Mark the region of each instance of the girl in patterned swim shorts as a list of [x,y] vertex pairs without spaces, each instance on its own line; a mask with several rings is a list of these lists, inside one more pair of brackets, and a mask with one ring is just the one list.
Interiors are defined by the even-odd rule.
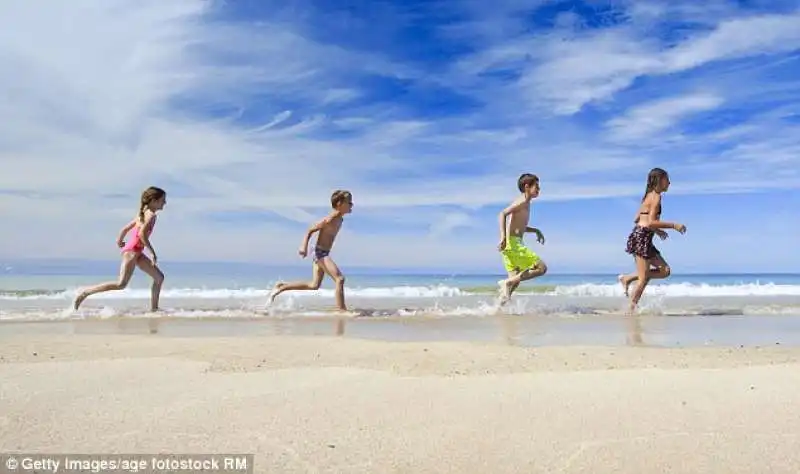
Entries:
[[626,252],[634,256],[637,272],[626,275],[619,275],[618,279],[623,287],[625,295],[629,295],[628,286],[637,279],[639,283],[630,300],[630,311],[634,312],[649,280],[666,278],[671,274],[669,266],[653,243],[653,239],[656,234],[663,240],[667,238],[667,234],[663,229],[671,229],[676,230],[682,234],[686,233],[686,228],[683,224],[661,221],[661,194],[667,191],[670,185],[668,173],[661,168],[653,168],[648,174],[646,190],[635,219],[635,226],[627,238]]

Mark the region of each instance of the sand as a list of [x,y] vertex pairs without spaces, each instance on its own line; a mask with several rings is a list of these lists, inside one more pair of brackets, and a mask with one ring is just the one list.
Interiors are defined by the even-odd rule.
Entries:
[[412,343],[369,341],[331,337],[307,337],[173,338],[154,336],[23,335],[0,338],[0,452],[177,453],[255,453],[255,472],[282,473],[800,473],[800,348],[726,348],[564,347],[530,348],[460,342]]

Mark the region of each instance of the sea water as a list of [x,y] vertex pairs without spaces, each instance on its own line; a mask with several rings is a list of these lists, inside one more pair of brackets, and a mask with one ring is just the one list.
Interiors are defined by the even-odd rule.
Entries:
[[[367,272],[349,271],[346,288],[347,305],[364,315],[379,318],[405,318],[480,317],[498,314],[567,317],[616,314],[626,310],[627,300],[615,274],[549,274],[521,285],[509,304],[499,308],[497,302],[499,274],[417,274],[371,270]],[[309,271],[264,268],[243,270],[221,266],[209,271],[165,270],[167,277],[162,291],[159,317],[180,318],[295,318],[328,316],[334,305],[333,285],[327,278],[319,290],[287,292],[279,296],[273,305],[267,305],[271,288],[278,280],[309,279]],[[95,295],[87,299],[79,311],[71,311],[70,307],[79,288],[114,279],[114,266],[109,266],[109,272],[73,272],[55,269],[32,271],[8,266],[0,274],[0,321],[53,321],[65,319],[144,318],[156,316],[149,312],[149,278],[137,271],[129,287],[124,290]],[[673,274],[669,279],[651,281],[640,304],[642,313],[671,316],[800,315],[800,274]]]

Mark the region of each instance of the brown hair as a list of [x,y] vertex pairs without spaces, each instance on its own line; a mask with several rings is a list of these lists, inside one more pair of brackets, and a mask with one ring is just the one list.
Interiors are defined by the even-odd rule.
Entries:
[[518,182],[518,188],[520,192],[523,192],[526,186],[531,186],[539,182],[539,178],[536,175],[528,173],[524,173],[519,177]]
[[334,209],[343,202],[350,201],[352,198],[352,193],[346,190],[335,190],[331,196],[331,204]]
[[166,195],[166,193],[163,189],[156,187],[152,186],[145,189],[142,193],[140,202],[139,215],[140,224],[144,224],[144,214],[145,210],[149,204],[153,201],[160,199]]
[[649,173],[647,179],[647,183],[645,192],[642,199],[642,203],[647,198],[648,193],[656,189],[659,185],[662,179],[669,175],[666,171],[660,168],[653,168]]

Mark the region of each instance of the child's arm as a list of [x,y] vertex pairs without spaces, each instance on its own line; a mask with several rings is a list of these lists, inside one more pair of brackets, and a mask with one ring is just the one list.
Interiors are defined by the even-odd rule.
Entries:
[[526,232],[529,233],[535,233],[537,237],[537,241],[542,244],[543,244],[545,243],[545,239],[540,229],[528,226],[527,228],[526,226]]
[[124,226],[119,233],[117,243],[120,248],[124,246],[124,239],[128,232],[136,225],[137,221],[136,219],[132,219],[129,223]]
[[304,257],[307,255],[307,251],[310,239],[313,234],[320,231],[326,226],[332,222],[332,216],[327,216],[310,227],[305,234],[299,250],[300,255]]
[[147,229],[152,225],[156,215],[153,213],[147,212],[139,234],[140,239],[147,250],[148,249],[150,251],[153,257],[153,264],[156,265],[157,263],[157,255],[149,240]]

